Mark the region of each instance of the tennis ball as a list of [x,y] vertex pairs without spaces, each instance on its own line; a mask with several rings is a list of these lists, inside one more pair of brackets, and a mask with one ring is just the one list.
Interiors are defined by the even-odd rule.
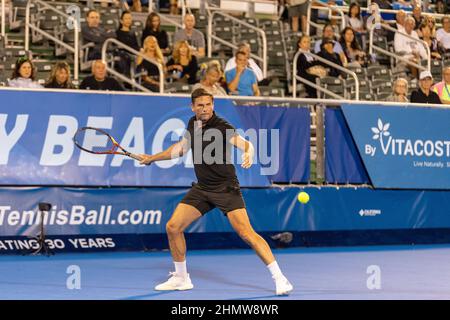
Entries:
[[306,204],[309,200],[310,199],[309,195],[305,192],[300,192],[298,195],[298,201],[304,204]]

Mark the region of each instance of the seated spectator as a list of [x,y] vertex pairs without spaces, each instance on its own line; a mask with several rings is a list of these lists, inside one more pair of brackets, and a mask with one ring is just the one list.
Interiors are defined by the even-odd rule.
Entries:
[[[396,32],[394,39],[394,47],[395,53],[400,55],[414,63],[420,63],[420,59],[427,59],[427,55],[424,46],[420,43],[398,32]],[[419,39],[418,35],[414,30],[415,20],[411,17],[406,17],[404,32],[415,39]],[[414,67],[408,66],[412,73],[413,77],[417,77],[418,70]]]
[[161,78],[160,77],[160,73],[157,64],[160,64],[165,70],[164,58],[162,53],[158,45],[157,39],[153,36],[148,36],[144,41],[144,45],[140,52],[144,54],[144,56],[152,60],[155,63],[152,63],[145,59],[139,56],[137,60],[138,68],[138,72],[144,71],[148,74],[142,76],[143,86],[154,92],[159,92],[160,82]]
[[70,67],[67,62],[57,62],[54,66],[52,70],[49,78],[45,85],[45,88],[66,89],[75,89],[75,87],[72,83],[70,77]]
[[365,47],[365,37],[366,31],[364,27],[364,23],[361,14],[360,4],[354,2],[350,5],[349,9],[348,14],[349,15],[345,16],[346,20],[346,27],[351,27],[355,33],[355,35],[356,39],[361,47]]
[[428,25],[431,31],[431,36],[432,38],[436,38],[436,27],[435,29],[436,22],[434,17],[432,16],[425,16],[424,21],[424,23]]
[[140,48],[137,39],[135,31],[131,31],[131,27],[133,22],[131,12],[127,11],[124,11],[121,16],[120,20],[120,24],[119,28],[116,32],[117,40],[132,48],[138,52]]
[[443,68],[442,75],[442,81],[435,84],[432,88],[433,91],[437,93],[440,99],[443,104],[450,104],[450,66],[448,66]]
[[184,20],[184,24],[185,28],[177,31],[174,35],[173,43],[181,41],[187,41],[192,48],[193,54],[198,58],[205,56],[205,40],[204,36],[202,32],[194,28],[195,26],[195,16],[191,14],[186,14]]
[[361,66],[366,64],[365,62],[366,54],[361,48],[358,42],[357,42],[354,30],[350,27],[345,27],[341,34],[340,42],[346,57],[347,61],[349,65],[357,66]]
[[445,51],[445,52],[449,52],[450,50],[450,17],[446,16],[442,19],[442,23],[443,27],[437,30],[436,33],[436,37],[438,41]]
[[246,53],[242,52],[237,52],[235,56],[236,58],[236,67],[228,71],[226,71],[225,75],[228,88],[230,93],[235,95],[250,96],[260,96],[260,92],[259,90],[255,73],[247,67],[248,65],[248,59]]
[[[331,39],[334,45],[333,47],[333,51],[338,54],[341,60],[341,65],[345,65],[347,61],[341,45],[336,39],[333,27],[331,24],[328,24],[324,26],[323,31],[323,38]],[[315,42],[314,53],[318,54],[321,51],[322,39]]]
[[[315,60],[312,56],[307,53],[301,53],[298,58],[297,65],[297,75],[311,82],[316,83],[316,78],[325,76],[327,72],[325,68],[321,65],[319,61]],[[306,52],[310,52],[310,43],[311,45],[310,36],[304,35],[298,40],[298,48]],[[304,84],[308,98],[317,98],[317,91],[314,87]]]
[[[128,11],[124,11],[121,16],[120,21],[120,28],[116,31],[117,39],[118,40],[128,46],[137,51],[141,50],[140,49],[136,35],[135,31],[131,31],[132,21],[132,14]],[[134,56],[132,53],[127,50],[119,48],[115,54],[121,59],[117,62],[116,69],[117,71],[129,77],[130,73],[131,63]]]
[[92,64],[92,75],[87,77],[82,81],[80,85],[80,89],[91,90],[119,91],[124,91],[124,89],[119,82],[115,79],[111,77],[107,76],[106,65],[102,60],[95,60]]
[[[324,38],[322,41],[321,46],[321,50],[318,55],[330,62],[331,62],[340,66],[342,66],[342,63],[340,58],[337,53],[333,50],[334,46],[334,43],[332,39]],[[338,77],[341,75],[341,71],[336,68],[322,62],[321,63],[328,71],[328,76],[334,77]]]
[[435,12],[439,14],[446,14],[448,13],[446,1],[442,0],[436,0],[435,5]]
[[[251,48],[249,44],[245,42],[241,42],[238,46],[238,50],[236,51],[244,52],[247,56],[249,63],[247,67],[251,69],[255,74],[258,82],[262,81],[264,79],[263,72],[256,62],[255,62],[253,58],[250,57],[251,52]],[[225,68],[225,72],[226,72],[236,67],[236,59],[237,58],[233,57],[227,61]]]
[[419,79],[419,88],[412,92],[410,99],[411,103],[437,104],[441,104],[440,98],[439,98],[438,94],[430,90],[432,86],[433,82],[432,74],[428,71],[421,71]]
[[432,37],[432,34],[429,26],[430,25],[425,22],[420,26],[420,29],[422,36],[421,35],[422,40],[426,42],[427,43],[430,50],[431,58],[434,59],[441,59],[441,55],[440,53],[441,49],[438,42],[436,38]]
[[40,84],[34,81],[35,77],[35,72],[34,67],[32,61],[28,57],[24,56],[17,59],[11,78],[8,82],[8,87],[23,88],[43,88]]
[[209,62],[206,68],[203,72],[203,76],[199,83],[193,86],[193,91],[197,89],[201,88],[205,90],[214,96],[227,96],[226,92],[223,88],[220,83],[220,79],[222,78],[223,74],[219,62],[215,60]]
[[424,21],[424,19],[422,16],[422,10],[420,5],[416,5],[413,7],[412,16],[415,21],[415,30],[417,31],[421,25]]
[[405,31],[404,26],[405,28],[406,19],[407,15],[405,11],[403,10],[398,10],[396,14],[396,29],[399,31],[403,32]]
[[189,84],[195,84],[197,81],[197,72],[199,68],[196,57],[192,53],[189,44],[185,41],[180,41],[175,44],[173,53],[171,59],[167,63],[167,71],[170,77],[175,81],[186,82]]
[[96,45],[89,49],[88,60],[95,60],[101,58],[101,52],[103,44],[107,38],[116,38],[116,33],[112,30],[107,31],[106,29],[100,26],[100,14],[94,8],[88,11],[86,18],[87,25],[83,26],[81,31],[84,43],[85,44],[92,42]]
[[159,47],[164,55],[170,54],[170,51],[167,32],[165,30],[161,30],[160,27],[161,24],[159,14],[153,12],[148,15],[146,22],[145,27],[142,34],[142,44],[148,36],[153,36],[157,39]]
[[408,81],[404,78],[398,78],[394,83],[393,88],[393,92],[391,95],[387,97],[385,101],[392,102],[409,102],[407,97],[408,89]]

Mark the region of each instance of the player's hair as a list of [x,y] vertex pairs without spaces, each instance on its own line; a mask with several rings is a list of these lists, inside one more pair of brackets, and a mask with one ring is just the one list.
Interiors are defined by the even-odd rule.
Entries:
[[213,95],[209,93],[209,92],[202,88],[199,88],[195,90],[191,93],[191,98],[192,104],[194,104],[196,99],[203,96],[207,96],[211,97],[211,98],[213,102],[214,98]]

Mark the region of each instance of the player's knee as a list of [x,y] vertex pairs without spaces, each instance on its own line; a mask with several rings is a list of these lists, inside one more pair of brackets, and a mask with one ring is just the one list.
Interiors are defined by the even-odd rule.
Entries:
[[181,233],[183,231],[180,225],[177,223],[173,221],[169,221],[166,225],[166,232],[169,234],[174,234]]

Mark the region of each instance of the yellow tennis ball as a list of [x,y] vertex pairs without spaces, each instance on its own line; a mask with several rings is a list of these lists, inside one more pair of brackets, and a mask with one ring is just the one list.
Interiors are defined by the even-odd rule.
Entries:
[[305,192],[300,192],[298,195],[298,201],[304,204],[306,204],[309,200],[310,199],[309,195]]

